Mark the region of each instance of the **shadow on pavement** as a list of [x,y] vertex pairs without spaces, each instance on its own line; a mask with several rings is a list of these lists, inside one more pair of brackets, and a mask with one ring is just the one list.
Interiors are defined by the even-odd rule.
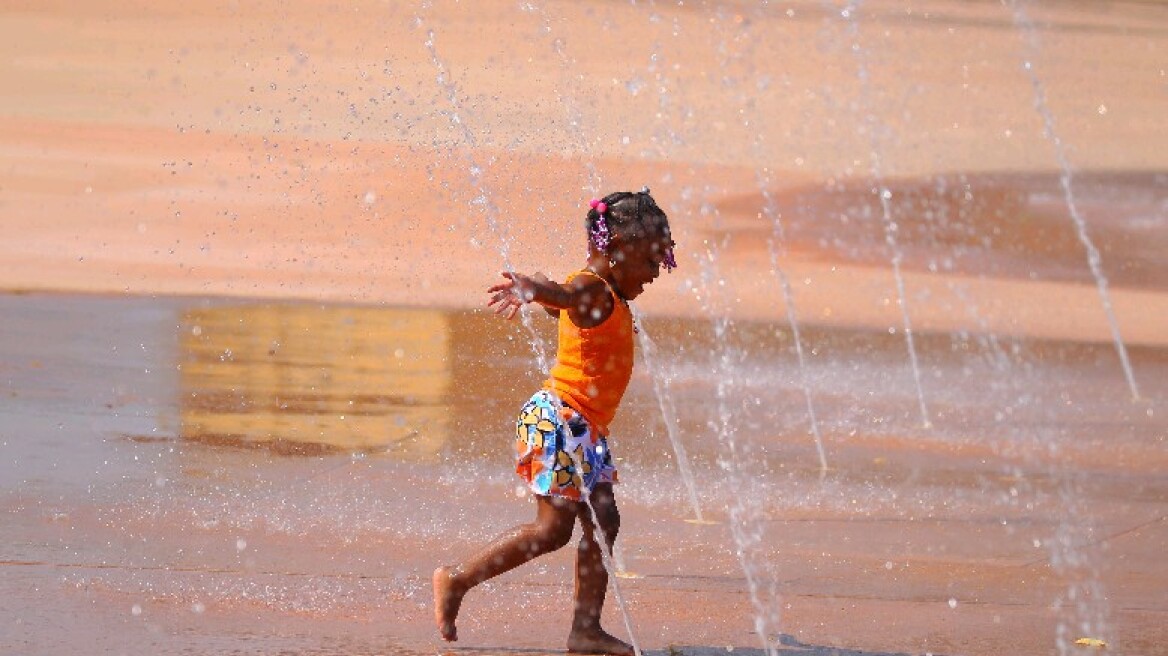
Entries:
[[[783,634],[779,636],[778,643],[775,647],[775,653],[784,656],[915,656],[906,652],[892,652],[861,650],[804,643],[789,635]],[[768,656],[767,651],[761,648],[735,647],[731,649],[725,646],[713,647],[709,646],[675,645],[661,651],[645,652],[646,655],[659,656]]]

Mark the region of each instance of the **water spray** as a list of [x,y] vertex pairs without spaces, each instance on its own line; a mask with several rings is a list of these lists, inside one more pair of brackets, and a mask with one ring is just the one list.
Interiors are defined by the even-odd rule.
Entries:
[[[449,78],[447,68],[438,54],[433,29],[427,29],[424,45],[436,70],[436,83],[446,94],[451,107],[449,117],[450,125],[460,132],[468,151],[467,157],[471,179],[478,194],[472,202],[481,207],[489,229],[499,240],[499,250],[506,271],[512,273],[516,271],[510,256],[510,237],[496,218],[501,212],[491,199],[491,195],[483,178],[483,171],[474,158],[474,149],[477,144],[474,134],[460,115],[464,108],[458,97],[458,85]],[[525,302],[520,307],[521,322],[529,333],[532,350],[541,371],[549,371],[550,365],[543,342],[535,328],[531,313]],[[425,23],[420,14],[416,19],[419,27]],[[422,9],[430,7],[427,2]]]
[[[685,520],[690,523],[701,524],[714,523],[703,518],[697,494],[695,481],[684,446],[681,441],[676,412],[669,392],[670,376],[652,375],[653,386],[666,428],[666,432],[675,452],[679,472],[685,485],[694,514],[694,518]],[[641,346],[641,351],[647,367],[652,371],[660,373],[661,369],[656,362],[656,346],[646,330],[642,315],[630,304],[636,322],[639,327],[638,335]]]
[[[866,130],[870,140],[870,170],[874,186],[872,192],[878,196],[883,220],[885,242],[892,253],[891,264],[897,292],[897,304],[901,312],[902,324],[918,399],[919,411],[923,426],[927,428],[932,426],[924,395],[912,324],[908,306],[904,277],[900,266],[903,255],[896,236],[899,229],[891,210],[892,193],[884,181],[883,164],[877,136],[878,121],[874,113],[865,106]],[[866,106],[871,104],[871,83],[866,52],[859,46],[859,26],[857,16],[859,2],[847,4],[840,14],[848,26],[848,34],[852,41],[852,48],[857,60],[857,72],[860,83],[860,91]]]
[[1078,209],[1074,192],[1073,171],[1066,154],[1063,142],[1056,131],[1054,117],[1046,98],[1045,88],[1035,71],[1032,53],[1037,50],[1037,38],[1034,25],[1017,0],[1002,0],[1004,6],[1012,12],[1014,22],[1025,38],[1027,49],[1030,53],[1024,61],[1022,67],[1034,91],[1034,107],[1042,119],[1046,138],[1052,143],[1060,171],[1059,179],[1063,197],[1078,238],[1086,252],[1088,266],[1094,278],[1104,313],[1106,317],[1117,353],[1131,393],[1133,401],[1140,401],[1140,395],[1108,290],[1108,281],[1102,267],[1101,255],[1090,236],[1085,220]]

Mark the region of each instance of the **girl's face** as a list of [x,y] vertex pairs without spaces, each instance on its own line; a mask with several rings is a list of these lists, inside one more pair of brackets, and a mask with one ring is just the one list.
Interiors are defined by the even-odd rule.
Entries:
[[643,237],[616,241],[612,260],[616,263],[610,267],[619,294],[626,300],[632,300],[636,298],[660,275],[662,262],[666,259],[668,250],[674,246],[667,227],[654,231]]

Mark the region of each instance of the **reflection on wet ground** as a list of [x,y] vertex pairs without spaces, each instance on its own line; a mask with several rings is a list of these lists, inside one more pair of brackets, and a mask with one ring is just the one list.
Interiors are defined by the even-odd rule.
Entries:
[[[167,651],[169,639],[187,650],[306,653],[408,653],[430,643],[428,570],[531,512],[511,472],[508,434],[515,410],[542,380],[527,332],[486,313],[193,299],[0,296],[6,338],[0,346],[0,509],[7,538],[0,543],[0,616],[19,620],[0,648],[17,653],[68,653],[78,649]],[[902,338],[895,334],[803,327],[808,369],[800,373],[787,327],[737,322],[718,340],[709,321],[647,318],[643,326],[658,346],[657,371],[640,364],[613,432],[622,474],[622,559],[641,577],[626,584],[637,617],[654,631],[649,647],[695,643],[693,625],[747,649],[758,645],[724,619],[751,613],[727,523],[734,499],[749,498],[762,562],[777,575],[794,610],[847,619],[833,607],[839,598],[866,617],[968,601],[973,624],[1017,629],[1003,608],[1047,609],[1069,588],[1088,591],[1101,575],[1110,586],[1113,621],[1131,645],[1155,637],[1145,618],[1168,612],[1153,585],[1166,538],[1168,349],[1132,349],[1146,399],[1132,402],[1110,345],[1031,341],[972,334],[919,335],[918,344],[933,425],[922,427]],[[515,575],[471,603],[462,629],[483,644],[509,644],[509,654],[549,644],[545,634],[516,638],[507,620],[561,602],[571,586],[566,561],[550,558],[532,569],[552,577]],[[703,508],[716,525],[693,526],[651,382],[666,379]],[[786,653],[835,653],[818,644],[850,644],[843,625],[781,644]],[[829,472],[820,481],[802,385],[807,384],[824,436]],[[933,636],[851,654],[963,651]],[[71,613],[72,634],[50,631],[61,612]],[[538,337],[550,351],[553,324],[537,319]]]
[[180,438],[213,444],[266,447],[281,453],[387,453],[400,460],[438,462],[449,450],[472,451],[486,446],[465,438],[506,429],[500,413],[504,403],[517,408],[515,400],[524,389],[535,390],[540,382],[529,345],[521,341],[522,330],[485,315],[432,310],[284,304],[206,306],[183,312],[179,326],[179,382]]
[[450,411],[446,408],[454,379],[450,324],[444,314],[434,311],[402,311],[286,305],[203,307],[183,313],[179,333],[180,436],[184,439],[235,445],[261,444],[287,452],[356,451],[392,448],[399,458],[431,457],[448,438]]
[[[209,304],[181,311],[176,327],[177,438],[220,445],[262,446],[279,453],[391,453],[395,459],[436,463],[452,456],[507,459],[497,441],[524,398],[542,382],[533,354],[535,348],[553,349],[550,322],[539,323],[538,347],[521,327],[483,313],[300,304]],[[692,436],[710,432],[709,405],[717,393],[711,371],[729,371],[735,431],[768,442],[767,452],[810,448],[801,388],[805,376],[829,438],[843,433],[861,440],[936,440],[970,446],[993,439],[994,427],[1008,420],[1011,433],[1076,417],[1081,428],[1129,433],[1135,444],[1148,434],[1146,408],[1123,401],[1122,389],[1110,394],[1085,382],[1106,379],[1116,372],[1106,345],[1031,342],[974,335],[920,335],[929,403],[937,415],[927,430],[917,422],[901,337],[887,333],[803,328],[809,363],[806,373],[797,371],[790,331],[784,326],[745,323],[733,326],[719,343],[709,321],[679,320],[649,321],[645,325],[664,355],[657,371],[646,371],[642,362],[615,431],[624,456],[645,467],[659,457],[661,441],[643,437],[663,433],[649,376],[664,377],[680,408],[684,434]],[[1139,349],[1141,372],[1159,395],[1153,370],[1166,364],[1163,350]],[[699,440],[692,448],[713,461],[717,444]],[[801,458],[782,453],[786,466],[799,467]]]

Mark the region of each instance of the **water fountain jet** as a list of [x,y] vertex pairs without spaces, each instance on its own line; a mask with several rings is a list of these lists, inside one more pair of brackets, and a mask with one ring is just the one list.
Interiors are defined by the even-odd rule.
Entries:
[[848,35],[852,41],[851,49],[857,60],[857,73],[860,85],[860,95],[863,100],[864,126],[870,142],[869,147],[870,172],[873,183],[872,193],[878,196],[884,228],[884,239],[891,253],[890,261],[897,292],[897,305],[900,310],[904,335],[915,386],[922,425],[928,429],[931,425],[930,415],[926,405],[912,323],[908,307],[904,276],[901,269],[903,256],[897,237],[899,227],[892,215],[891,204],[892,193],[885,183],[881,150],[878,138],[879,123],[875,112],[869,107],[872,103],[871,83],[866,50],[860,44],[860,34],[858,12],[860,2],[849,2],[840,13],[848,27]]
[[1015,25],[1025,38],[1027,48],[1031,53],[1023,63],[1022,67],[1033,89],[1035,108],[1042,120],[1045,137],[1053,146],[1060,174],[1059,181],[1064,201],[1077,236],[1085,251],[1088,266],[1096,284],[1097,290],[1117,354],[1125,376],[1133,401],[1140,401],[1140,395],[1126,348],[1114,310],[1106,276],[1103,270],[1101,256],[1090,235],[1085,221],[1077,206],[1073,180],[1073,170],[1067,156],[1063,142],[1055,128],[1054,116],[1047,101],[1045,88],[1032,63],[1033,53],[1037,51],[1037,38],[1034,25],[1019,0],[1002,0],[1004,6],[1010,10]]

